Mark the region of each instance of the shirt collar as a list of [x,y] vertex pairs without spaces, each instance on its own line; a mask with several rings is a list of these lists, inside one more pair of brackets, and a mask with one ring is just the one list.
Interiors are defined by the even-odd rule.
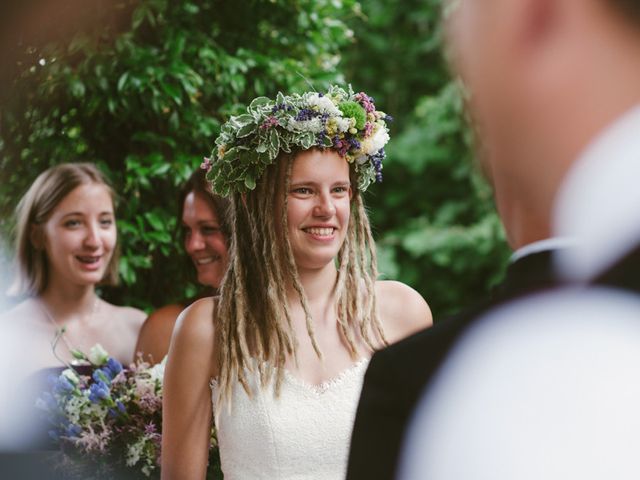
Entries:
[[593,141],[570,169],[558,193],[553,216],[554,232],[558,236],[576,238],[576,248],[566,249],[557,257],[561,274],[569,280],[578,281],[587,281],[603,271],[634,246],[640,239],[640,104],[618,119]]
[[554,237],[533,242],[518,249],[510,256],[510,263],[513,263],[527,256],[545,251],[554,251],[564,249],[575,246],[576,242],[575,239],[566,237]]

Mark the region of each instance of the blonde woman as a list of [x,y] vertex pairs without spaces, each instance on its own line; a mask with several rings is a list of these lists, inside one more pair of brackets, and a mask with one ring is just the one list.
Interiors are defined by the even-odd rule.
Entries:
[[12,289],[14,294],[23,296],[24,300],[11,310],[0,317],[0,326],[29,333],[23,337],[20,348],[28,353],[29,370],[34,371],[49,367],[60,367],[73,361],[72,349],[88,352],[98,342],[115,358],[126,365],[133,360],[137,336],[145,316],[143,311],[134,308],[115,306],[101,299],[95,291],[98,284],[114,284],[117,280],[117,236],[114,208],[114,193],[102,174],[92,163],[70,163],[55,166],[40,174],[21,200],[17,208],[16,241],[17,278]]
[[217,193],[230,197],[231,238],[229,267],[218,298],[203,299],[190,306],[178,319],[166,367],[163,417],[162,474],[164,479],[202,479],[205,475],[212,418],[217,430],[223,472],[226,479],[285,479],[292,478],[337,479],[345,476],[349,441],[364,372],[372,352],[431,324],[429,307],[417,292],[398,282],[378,281],[374,246],[361,195],[371,182],[381,178],[381,165],[388,136],[384,113],[376,111],[371,97],[334,87],[325,94],[278,95],[275,102],[264,97],[253,100],[245,113],[228,121],[217,141],[217,159],[211,165],[210,178]]

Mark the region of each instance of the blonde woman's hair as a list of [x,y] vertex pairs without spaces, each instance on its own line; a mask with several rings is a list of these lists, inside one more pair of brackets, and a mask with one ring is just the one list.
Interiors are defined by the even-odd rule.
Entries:
[[[216,310],[217,351],[219,368],[217,405],[231,405],[231,391],[236,381],[240,382],[248,394],[252,394],[244,372],[257,366],[263,388],[275,374],[276,394],[280,389],[287,357],[296,356],[296,341],[288,305],[287,286],[291,285],[295,290],[305,313],[307,331],[318,357],[322,358],[322,354],[316,342],[311,314],[296,266],[288,234],[287,221],[287,200],[294,154],[282,154],[274,165],[269,166],[253,191],[246,194],[233,194],[230,203],[230,264],[222,283]],[[359,192],[354,187],[351,203],[351,214],[345,239],[336,259],[338,271],[337,281],[334,287],[339,328],[354,360],[357,355],[355,336],[359,334],[369,347],[374,348],[374,337],[387,344],[377,311],[375,293],[377,270],[375,247],[367,215]],[[277,219],[275,212],[280,212],[281,218]]]
[[[42,227],[62,200],[78,186],[94,183],[104,185],[115,204],[115,196],[112,188],[96,166],[90,163],[69,163],[58,165],[50,168],[39,175],[22,198],[16,209],[15,246],[17,269],[17,276],[9,291],[11,295],[38,296],[46,289],[49,275],[49,269],[46,251],[42,248],[37,248],[33,243],[34,236],[43,237]],[[108,285],[116,285],[118,280],[118,249],[116,248],[105,273],[102,283]]]

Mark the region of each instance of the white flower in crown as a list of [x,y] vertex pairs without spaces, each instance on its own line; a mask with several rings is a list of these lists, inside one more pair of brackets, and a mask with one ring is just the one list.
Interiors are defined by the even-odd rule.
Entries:
[[328,114],[331,116],[342,116],[342,113],[330,98],[326,95],[321,95],[317,93],[311,93],[307,99],[308,104],[310,108],[316,108],[319,112]]
[[348,131],[352,126],[352,122],[350,118],[337,117],[335,120],[336,129],[339,133],[343,133]]
[[295,118],[291,117],[286,128],[290,131],[313,132],[311,133],[318,134],[324,130],[324,126],[320,118],[315,118],[308,120],[295,120]]
[[368,155],[373,155],[376,153],[386,145],[390,138],[387,130],[385,126],[378,124],[377,123],[371,136],[362,140],[360,149],[363,154]]
[[359,165],[363,165],[369,161],[369,157],[365,154],[361,154],[356,157],[355,158],[355,162]]

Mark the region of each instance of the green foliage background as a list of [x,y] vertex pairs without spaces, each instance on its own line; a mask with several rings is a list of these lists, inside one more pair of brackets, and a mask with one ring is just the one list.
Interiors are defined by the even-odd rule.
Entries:
[[332,82],[349,82],[376,97],[378,106],[395,117],[383,184],[372,187],[367,199],[379,246],[382,273],[412,285],[426,297],[437,318],[459,309],[479,298],[501,277],[507,256],[502,230],[492,206],[490,190],[474,169],[469,131],[464,126],[460,95],[449,77],[441,53],[440,0],[265,0],[180,2],[169,0],[122,0],[112,4],[103,21],[47,41],[21,45],[10,94],[3,100],[0,115],[0,230],[6,240],[17,200],[41,170],[64,161],[95,161],[107,172],[121,197],[118,208],[122,286],[104,293],[111,301],[149,309],[190,296],[197,291],[176,236],[177,188],[210,151],[221,123],[254,96],[307,90],[309,81],[319,90]]

